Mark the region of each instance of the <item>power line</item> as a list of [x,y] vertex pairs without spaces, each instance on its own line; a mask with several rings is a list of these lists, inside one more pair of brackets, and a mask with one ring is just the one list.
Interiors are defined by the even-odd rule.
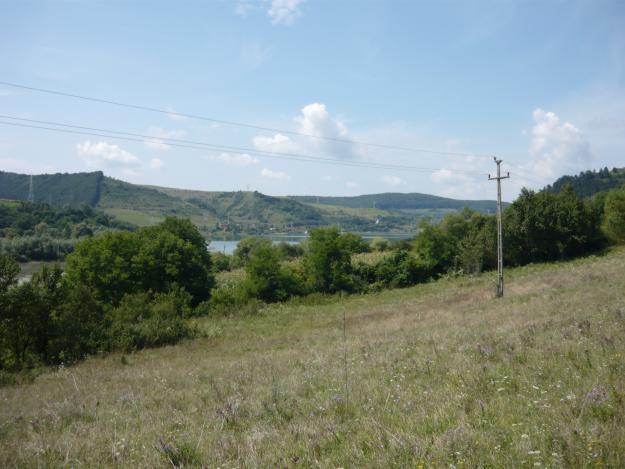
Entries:
[[[407,171],[426,172],[437,172],[441,168],[429,168],[404,165],[396,165],[372,162],[348,161],[343,161],[332,158],[286,153],[270,152],[246,148],[215,144],[163,137],[158,137],[141,134],[73,125],[69,124],[22,118],[4,115],[0,115],[1,118],[47,125],[37,125],[14,122],[0,122],[0,124],[66,133],[102,137],[142,143],[146,142],[159,143],[168,142],[165,144],[176,147],[203,150],[244,152],[250,154],[272,158],[348,166]],[[484,175],[485,173],[475,171],[449,170],[451,172],[473,175]],[[59,126],[67,128],[48,127],[49,125]]]
[[2,81],[0,81],[0,85],[77,99],[128,108],[138,110],[164,114],[180,117],[211,122],[226,125],[253,129],[263,131],[274,132],[297,136],[341,143],[352,144],[415,153],[428,153],[443,156],[458,157],[481,156],[486,155],[476,155],[471,153],[446,151],[419,148],[415,148],[369,142],[365,142],[352,139],[346,139],[335,137],[323,136],[276,128],[209,117],[146,106],[120,102],[115,100],[105,99],[81,95],[43,88],[35,87]]

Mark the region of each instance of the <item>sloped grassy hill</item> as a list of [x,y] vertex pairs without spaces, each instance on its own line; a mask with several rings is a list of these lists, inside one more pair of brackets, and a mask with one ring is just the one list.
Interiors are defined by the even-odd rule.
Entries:
[[[87,205],[101,210],[126,222],[141,226],[157,223],[167,216],[188,217],[206,233],[218,231],[223,224],[229,221],[240,232],[263,232],[271,227],[279,229],[292,226],[296,229],[335,224],[352,231],[413,231],[418,220],[425,217],[439,219],[448,211],[461,209],[466,206],[482,212],[494,211],[494,201],[462,201],[422,194],[404,194],[394,193],[348,197],[274,197],[255,192],[211,192],[136,185],[104,176],[102,172],[87,173],[40,175],[33,177],[35,200],[61,206],[74,206]],[[28,175],[0,172],[0,198],[26,200],[28,196],[30,180]]]
[[312,204],[336,205],[353,208],[376,208],[384,210],[409,210],[432,209],[450,209],[459,210],[465,207],[482,212],[494,212],[496,208],[496,201],[482,200],[459,200],[419,193],[382,193],[348,197],[328,197],[306,196],[291,196],[292,199],[300,202]]
[[[91,357],[76,366],[49,370],[31,383],[0,388],[0,467],[274,467],[373,468],[402,467],[625,467],[625,325],[625,252],[621,249],[607,255],[554,264],[533,265],[507,271],[507,292],[503,299],[494,299],[495,273],[443,280],[406,289],[343,298],[320,298],[264,307],[255,316],[200,319],[197,324],[207,337],[173,346],[131,354]],[[343,314],[346,318],[346,341],[343,337]]]

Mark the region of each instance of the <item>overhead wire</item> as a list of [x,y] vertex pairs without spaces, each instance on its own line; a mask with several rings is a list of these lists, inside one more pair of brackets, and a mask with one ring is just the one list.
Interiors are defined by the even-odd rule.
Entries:
[[211,122],[224,125],[246,128],[263,131],[280,133],[321,140],[379,148],[393,150],[415,153],[427,153],[442,156],[468,157],[471,156],[487,156],[471,153],[408,147],[370,142],[364,142],[359,140],[319,135],[246,123],[194,114],[180,112],[169,109],[165,109],[122,102],[114,100],[93,97],[44,88],[29,86],[12,82],[0,81],[0,85],[21,89],[98,103],[111,105],[149,112],[158,113],[179,117]]
[[[0,118],[21,122],[0,122],[0,124],[21,127],[75,134],[102,137],[142,143],[160,143],[176,147],[200,150],[222,151],[232,151],[272,158],[299,161],[347,166],[433,173],[439,171],[443,168],[431,168],[362,161],[339,160],[335,158],[288,153],[272,152],[248,148],[210,143],[160,136],[82,126],[51,121],[38,120],[0,114]],[[445,170],[454,173],[483,176],[487,173],[477,171],[445,169]]]

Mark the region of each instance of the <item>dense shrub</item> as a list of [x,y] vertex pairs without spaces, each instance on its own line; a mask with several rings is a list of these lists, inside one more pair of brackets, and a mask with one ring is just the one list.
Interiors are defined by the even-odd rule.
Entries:
[[271,241],[268,239],[249,236],[240,240],[232,255],[232,268],[243,267],[247,264],[253,251],[260,246],[271,246]]
[[205,240],[191,221],[168,218],[161,224],[141,229],[135,232],[108,232],[96,237],[86,239],[77,245],[75,252],[68,257],[66,264],[67,277],[73,283],[86,285],[93,290],[97,300],[117,306],[125,295],[143,291],[166,292],[175,286],[183,287],[192,297],[192,303],[197,304],[209,298],[214,282],[211,266],[211,258],[206,248]]
[[615,243],[625,243],[625,184],[619,189],[608,192],[605,198],[603,229],[606,235]]
[[213,272],[217,273],[218,272],[228,271],[231,270],[231,257],[221,252],[211,252],[212,268]]
[[118,306],[110,312],[110,338],[111,348],[115,350],[130,351],[150,347],[168,345],[193,336],[193,331],[183,318],[189,313],[189,297],[179,290],[175,292],[154,294],[150,292],[142,292],[126,295]]
[[336,227],[320,228],[311,231],[308,251],[304,258],[304,263],[308,289],[313,292],[331,293],[339,291],[351,291],[354,287],[354,279],[351,274],[351,256],[341,239],[341,235]]
[[292,269],[285,267],[281,265],[279,252],[270,245],[262,245],[256,247],[250,257],[246,266],[246,277],[243,283],[243,289],[247,297],[254,298],[267,302],[282,301],[292,296],[300,294],[303,290],[302,283]]

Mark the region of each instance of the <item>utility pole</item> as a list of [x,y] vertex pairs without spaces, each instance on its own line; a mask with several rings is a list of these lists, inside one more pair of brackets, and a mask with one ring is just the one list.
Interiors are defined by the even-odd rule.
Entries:
[[498,259],[498,274],[497,297],[502,297],[504,290],[503,263],[503,251],[502,228],[501,194],[501,180],[511,177],[508,172],[506,176],[501,176],[500,167],[502,160],[498,160],[494,156],[494,160],[497,166],[497,176],[495,177],[488,176],[489,180],[497,180],[497,237],[498,245],[497,249]]

